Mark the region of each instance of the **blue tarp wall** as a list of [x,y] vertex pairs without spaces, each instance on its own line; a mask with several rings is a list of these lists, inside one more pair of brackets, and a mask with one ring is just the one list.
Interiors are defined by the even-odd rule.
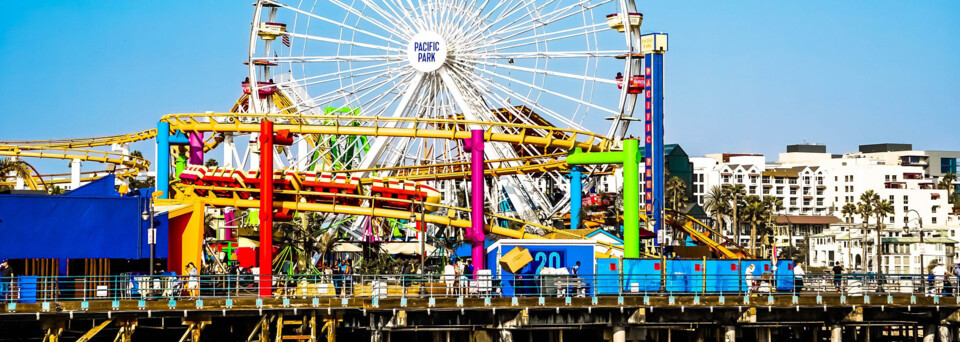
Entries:
[[[745,271],[752,264],[754,268],[751,278],[759,280],[763,274],[773,272],[770,260],[705,260],[685,260],[667,259],[665,275],[667,292],[744,292],[748,290]],[[597,260],[597,288],[598,294],[606,294],[655,292],[659,291],[661,283],[661,259],[623,259],[621,264],[620,259],[603,258]],[[774,277],[777,291],[790,291],[794,289],[793,261],[778,261]],[[622,289],[619,285],[622,277]]]
[[[61,196],[41,195],[0,195],[0,259],[46,258],[69,259],[96,258],[138,259],[150,257],[147,235],[150,222],[141,217],[148,204],[150,189],[122,196],[114,190],[114,176],[107,176]],[[167,221],[164,213],[155,217],[158,239],[156,249],[158,258],[165,258],[167,254]],[[60,260],[61,274],[65,273],[66,261]]]

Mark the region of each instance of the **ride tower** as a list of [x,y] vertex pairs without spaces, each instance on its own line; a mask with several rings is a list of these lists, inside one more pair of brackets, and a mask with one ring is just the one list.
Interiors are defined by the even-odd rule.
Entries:
[[663,225],[664,215],[664,170],[665,162],[664,158],[663,91],[663,56],[667,49],[667,34],[661,33],[641,35],[641,51],[644,55],[644,153],[644,205],[646,217],[653,218],[651,224],[653,230],[656,235],[654,246],[660,246],[664,241]]

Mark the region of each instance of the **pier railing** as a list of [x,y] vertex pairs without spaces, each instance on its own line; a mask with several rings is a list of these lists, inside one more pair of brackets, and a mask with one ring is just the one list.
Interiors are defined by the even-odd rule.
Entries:
[[[846,296],[900,294],[949,296],[957,294],[958,278],[916,274],[828,274],[744,276],[738,275],[666,274],[646,274],[515,275],[499,276],[494,275],[458,276],[407,274],[374,275],[352,274],[297,274],[272,276],[271,296],[287,298],[344,297],[367,298],[405,297],[410,298],[443,297],[472,297],[537,296],[541,297],[614,296],[644,296],[662,294],[674,296],[722,294],[727,295],[842,295]],[[184,299],[260,297],[259,274],[229,274],[192,276],[127,274],[116,276],[22,276],[3,278],[0,288],[0,300],[7,302],[118,300],[126,299],[149,300],[179,300]]]

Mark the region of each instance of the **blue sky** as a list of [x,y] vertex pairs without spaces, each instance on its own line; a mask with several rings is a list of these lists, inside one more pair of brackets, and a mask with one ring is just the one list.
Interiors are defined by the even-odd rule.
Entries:
[[[666,142],[679,143],[692,155],[721,152],[775,153],[785,151],[785,145],[805,140],[828,145],[829,152],[852,152],[859,143],[910,142],[918,149],[960,149],[957,133],[960,114],[960,1],[899,1],[637,1],[645,17],[642,30],[670,33],[670,49],[665,60]],[[162,114],[177,112],[227,111],[238,96],[252,10],[249,1],[74,1],[40,2],[23,1],[6,4],[0,14],[0,90],[4,95],[0,105],[0,140],[42,139],[96,136],[151,129]],[[137,146],[152,156],[152,145]],[[638,126],[630,134],[640,135]]]

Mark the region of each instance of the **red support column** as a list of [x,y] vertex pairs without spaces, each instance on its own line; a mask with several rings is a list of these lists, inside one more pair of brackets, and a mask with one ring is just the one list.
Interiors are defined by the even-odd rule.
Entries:
[[272,293],[272,251],[273,197],[273,123],[264,118],[261,122],[261,130],[259,138],[260,146],[260,209],[259,213],[260,227],[260,247],[259,269],[260,275],[259,284],[260,288],[259,293],[261,297],[269,297]]

